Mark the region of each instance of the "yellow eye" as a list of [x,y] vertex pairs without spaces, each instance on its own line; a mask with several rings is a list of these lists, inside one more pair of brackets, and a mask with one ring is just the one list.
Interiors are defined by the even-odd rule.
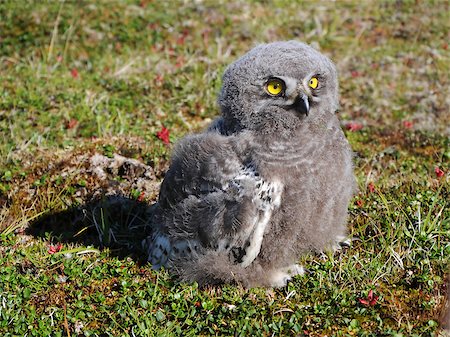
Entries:
[[312,77],[309,81],[309,85],[312,89],[316,89],[318,86],[319,82],[317,78],[316,77]]
[[282,94],[284,90],[284,84],[281,80],[277,79],[270,79],[266,85],[266,89],[269,94],[274,96],[278,96]]

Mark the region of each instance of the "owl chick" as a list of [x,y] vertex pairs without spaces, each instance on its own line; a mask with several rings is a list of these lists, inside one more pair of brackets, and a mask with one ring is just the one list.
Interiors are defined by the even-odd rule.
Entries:
[[230,65],[223,74],[223,84],[218,100],[222,115],[203,133],[187,136],[178,143],[174,151],[170,167],[161,186],[160,194],[151,222],[153,233],[143,243],[148,255],[148,260],[156,270],[163,265],[179,276],[182,281],[197,281],[200,285],[236,282],[246,287],[261,286],[283,287],[294,275],[303,273],[303,268],[295,263],[302,254],[312,251],[320,251],[334,244],[345,235],[347,207],[355,187],[351,149],[341,129],[336,113],[338,106],[338,82],[335,67],[329,59],[308,45],[294,41],[261,44]]

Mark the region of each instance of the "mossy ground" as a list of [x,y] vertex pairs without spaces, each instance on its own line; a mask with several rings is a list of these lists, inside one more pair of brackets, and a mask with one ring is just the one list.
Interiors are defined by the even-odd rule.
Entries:
[[[449,170],[450,152],[449,70],[449,4],[443,1],[351,2],[257,1],[224,3],[213,1],[145,1],[51,2],[8,1],[0,3],[0,238],[0,334],[6,336],[26,335],[31,336],[124,336],[177,335],[432,336],[440,331],[445,303],[450,251]],[[338,253],[304,257],[300,260],[311,273],[297,278],[284,289],[246,289],[231,285],[202,289],[195,285],[180,284],[164,271],[155,272],[141,260],[136,244],[146,234],[146,215],[155,199],[175,141],[187,133],[202,129],[219,113],[215,101],[225,66],[259,42],[294,39],[311,43],[334,60],[341,76],[341,119],[355,154],[355,164],[360,190],[350,206],[349,233],[353,240],[352,246]],[[171,145],[165,145],[156,135],[164,127],[169,128]],[[379,298],[366,306],[360,300],[369,299],[369,291]]]

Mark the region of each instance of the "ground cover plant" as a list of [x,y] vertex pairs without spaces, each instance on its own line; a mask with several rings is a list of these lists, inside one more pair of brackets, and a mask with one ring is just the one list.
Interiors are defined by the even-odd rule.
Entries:
[[[172,336],[176,335],[335,336],[423,336],[444,335],[445,316],[450,249],[449,172],[450,148],[449,75],[450,71],[448,2],[304,2],[298,1],[232,2],[198,1],[194,2],[144,1],[63,2],[4,1],[0,3],[0,328],[1,336]],[[146,224],[175,141],[186,134],[204,128],[218,113],[215,101],[225,66],[259,42],[296,39],[310,43],[335,60],[340,76],[342,125],[354,150],[359,192],[350,205],[349,234],[353,244],[340,252],[305,256],[299,261],[310,271],[282,289],[246,289],[230,285],[200,289],[194,284],[179,284],[165,271],[154,272],[141,258],[138,244],[147,232]]]

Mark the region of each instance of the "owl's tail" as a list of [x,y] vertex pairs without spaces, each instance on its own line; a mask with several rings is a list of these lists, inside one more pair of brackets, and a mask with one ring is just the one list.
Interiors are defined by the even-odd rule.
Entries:
[[194,259],[174,262],[170,267],[177,274],[181,281],[188,282],[197,282],[200,286],[213,285],[217,285],[225,283],[238,284],[246,288],[250,288],[254,286],[272,286],[272,279],[270,279],[270,273],[267,273],[261,265],[256,260],[247,267],[243,267],[230,261],[228,254],[225,252],[207,251],[203,254],[197,255]]

